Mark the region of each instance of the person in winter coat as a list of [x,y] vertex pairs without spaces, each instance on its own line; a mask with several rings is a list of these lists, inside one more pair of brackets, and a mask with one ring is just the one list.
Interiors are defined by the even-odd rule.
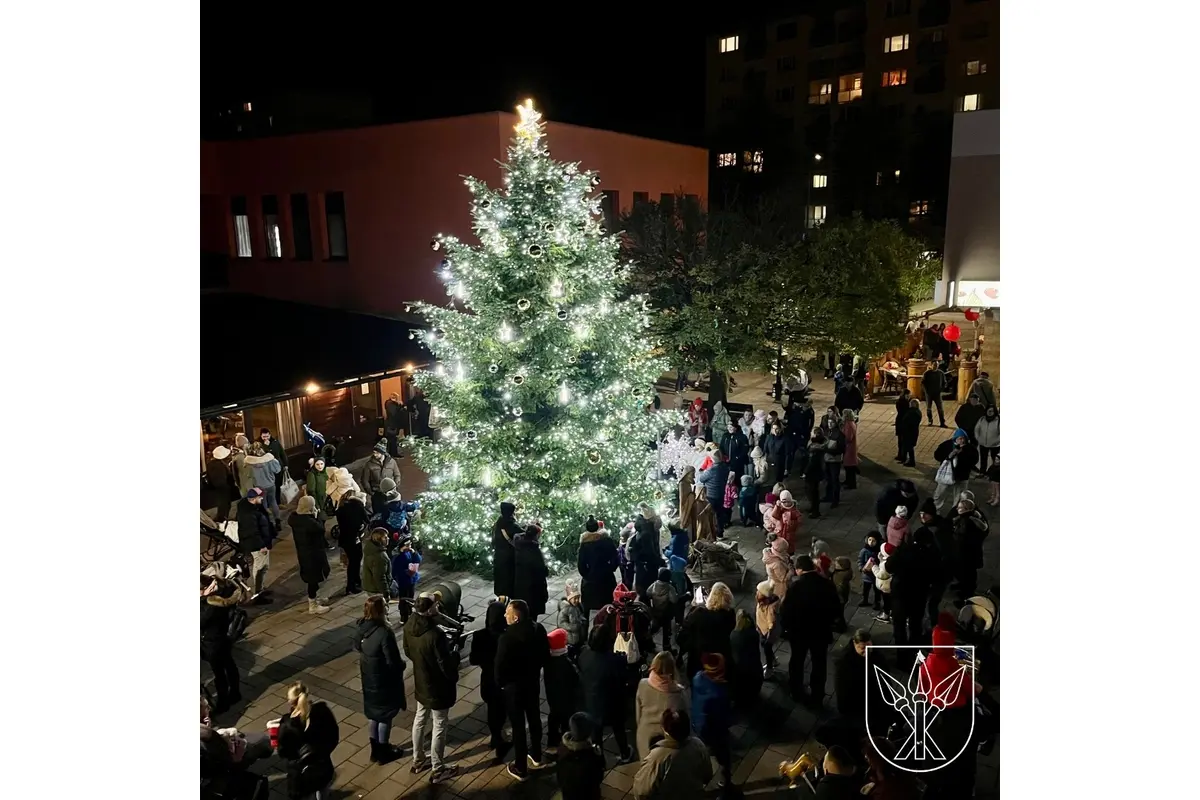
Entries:
[[818,519],[822,516],[819,507],[821,500],[820,484],[826,473],[824,461],[826,442],[824,431],[818,427],[812,431],[806,463],[803,467],[806,493],[809,503],[809,518]]
[[334,779],[334,767],[331,756],[340,739],[337,722],[332,712],[324,702],[313,700],[305,684],[296,681],[289,688],[286,696],[292,712],[282,719],[278,737],[277,754],[287,762],[287,794],[293,800],[305,800],[314,795],[321,796]]
[[890,557],[895,551],[896,547],[885,542],[881,545],[878,557],[867,562],[874,575],[876,588],[882,597],[883,611],[876,616],[877,620],[888,623],[892,623],[891,586],[892,577],[887,564]]
[[703,437],[707,428],[709,427],[709,416],[708,411],[704,406],[703,401],[700,397],[696,397],[688,409],[687,415],[688,425],[687,429],[689,437]]
[[[288,461],[285,450],[281,442],[273,438],[269,429],[264,427],[260,431],[260,441],[256,444],[260,446],[265,454],[271,455],[277,463],[279,467],[274,476],[274,489],[275,503],[277,508],[281,500],[280,492],[284,476],[283,472],[287,469]],[[275,518],[279,519],[278,512]]]
[[243,599],[243,592],[233,585],[206,575],[201,575],[200,637],[201,658],[208,662],[214,673],[214,686],[216,693],[214,712],[220,714],[241,700],[239,672],[232,656],[233,643],[229,634],[232,612]]
[[897,548],[906,540],[909,534],[908,509],[905,505],[898,505],[894,510],[892,517],[889,520],[886,529],[885,540]]
[[592,739],[596,725],[593,719],[585,713],[577,712],[570,718],[567,731],[562,738],[562,747],[556,760],[556,774],[562,800],[601,800],[601,785],[605,772],[605,764],[603,756],[593,743]]
[[244,496],[254,485],[252,470],[245,463],[245,459],[249,455],[250,441],[245,435],[239,433],[235,437],[231,460],[239,497]]
[[361,493],[354,492],[345,494],[336,512],[338,531],[338,543],[341,547],[346,559],[346,567],[347,583],[345,591],[346,595],[353,595],[362,591],[361,565],[363,556],[363,539],[367,531],[369,517]]
[[913,533],[908,540],[897,546],[896,550],[887,560],[887,570],[892,575],[891,596],[893,610],[894,640],[897,645],[916,644],[924,632],[923,622],[935,572],[939,567],[939,557],[932,533],[925,528]]
[[839,425],[827,433],[827,438],[824,456],[826,475],[826,490],[825,501],[829,503],[831,508],[837,508],[840,502],[841,483],[840,476],[846,445],[845,435]]
[[[805,702],[812,707],[820,707],[825,693],[828,648],[831,642],[831,631],[836,619],[840,616],[840,602],[833,584],[818,573],[810,556],[802,555],[795,559],[796,578],[792,581],[781,607],[782,634],[791,644],[791,657],[789,665],[789,682],[793,698],[796,702]],[[805,660],[811,655],[810,693],[805,697],[803,679]]]
[[673,582],[670,569],[666,567],[661,567],[658,572],[657,580],[651,584],[647,591],[647,601],[653,621],[652,633],[658,630],[662,630],[662,649],[666,651],[670,650],[672,627],[681,599]]
[[838,620],[835,621],[835,630],[840,633],[846,631],[847,625],[845,618],[845,608],[849,601],[851,590],[851,583],[853,579],[853,567],[850,558],[846,556],[839,556],[834,559],[832,571],[830,577],[837,592],[842,609]]
[[770,529],[781,539],[787,542],[789,553],[793,553],[795,549],[795,543],[799,535],[801,520],[801,515],[789,490],[783,490],[780,494],[777,502],[767,515],[765,522],[770,524]]
[[845,450],[843,464],[845,468],[846,477],[844,489],[857,489],[857,477],[859,470],[859,459],[857,443],[857,424],[854,412],[848,409],[843,414],[842,432],[845,440]]
[[784,433],[782,423],[776,422],[769,428],[769,432],[764,438],[762,449],[768,465],[768,479],[771,484],[782,481],[788,476],[789,442]]
[[979,472],[987,474],[989,456],[998,459],[1000,444],[1000,423],[998,411],[993,405],[986,409],[983,417],[977,423],[973,429],[978,446],[980,453]]
[[[932,632],[932,641],[935,646],[920,668],[922,685],[937,687],[942,686],[946,691],[931,703],[941,710],[938,716],[939,731],[945,731],[944,736],[953,737],[952,742],[969,740],[974,712],[970,684],[971,672],[959,672],[960,668],[951,648],[956,644],[955,620],[952,614],[942,613]],[[975,759],[959,759],[928,775],[926,797],[945,798],[972,797],[975,777]],[[957,674],[957,679],[950,677]]]
[[577,558],[577,567],[581,580],[582,605],[585,616],[609,603],[617,583],[615,572],[619,564],[616,544],[594,517],[589,517],[585,526],[585,531],[580,538],[580,545]]
[[495,658],[500,638],[507,628],[506,603],[496,600],[487,605],[484,628],[473,635],[470,653],[470,664],[480,667],[480,694],[486,706],[488,730],[491,736],[487,747],[495,751],[497,761],[502,761],[512,745],[503,737],[503,729],[507,719],[507,711],[503,694],[496,683],[495,668]]
[[505,614],[508,626],[498,643],[495,661],[496,683],[503,693],[513,736],[514,760],[507,768],[508,775],[519,781],[527,780],[529,769],[538,770],[544,768],[543,759],[540,695],[542,671],[548,660],[550,649],[547,634],[543,626],[536,622],[526,603],[518,599],[508,601]]
[[[789,463],[787,471],[790,473],[798,459],[802,459],[806,456],[809,439],[815,423],[815,412],[813,408],[811,399],[806,392],[798,401],[793,403],[787,410],[785,414],[785,432],[788,437],[793,463]],[[804,462],[800,460],[801,469]]]
[[395,635],[387,624],[385,603],[382,597],[372,596],[364,604],[363,617],[359,620],[354,648],[359,654],[360,675],[364,707],[363,715],[367,718],[372,763],[388,763],[403,756],[402,749],[389,744],[392,722],[399,712],[407,709],[404,681],[405,662],[401,656]]
[[955,415],[954,421],[956,427],[967,432],[971,438],[971,444],[979,445],[974,433],[977,423],[984,417],[985,409],[977,395],[969,395],[967,402],[961,405]]
[[770,477],[770,468],[763,450],[762,446],[756,446],[751,449],[750,457],[750,461],[747,468],[753,476],[755,485],[760,488],[772,485],[768,481]]
[[950,438],[938,446],[934,453],[934,460],[939,465],[938,474],[942,472],[941,465],[949,461],[952,482],[944,482],[939,479],[933,496],[939,512],[947,505],[953,506],[960,494],[968,489],[969,481],[972,472],[978,464],[979,456],[976,448],[970,444],[968,435],[962,429],[956,429]]
[[516,506],[510,502],[501,502],[500,507],[500,514],[493,526],[492,533],[494,592],[495,596],[512,597],[515,591],[515,560],[514,539],[523,531],[515,519]]
[[869,631],[860,629],[855,631],[851,639],[851,644],[834,660],[834,674],[836,707],[839,715],[855,725],[859,729],[864,728],[866,699],[864,689],[867,684],[867,674],[866,649],[873,642]]
[[644,760],[649,756],[655,739],[662,736],[661,721],[663,712],[670,710],[690,713],[691,703],[689,690],[680,684],[678,670],[674,657],[668,652],[659,652],[650,664],[648,676],[639,682],[636,694],[636,733],[635,737],[638,756]]
[[231,459],[231,452],[228,447],[218,446],[212,451],[212,456],[207,465],[206,472],[207,482],[216,495],[217,505],[217,512],[214,520],[219,523],[225,522],[228,518],[230,508],[235,498],[240,496],[234,474],[235,468]]
[[663,800],[702,797],[713,773],[710,751],[702,740],[691,734],[693,726],[687,712],[668,710],[661,715],[660,724],[663,736],[645,758],[634,779],[632,792],[636,800]]
[[750,445],[747,437],[736,424],[731,422],[727,427],[727,435],[723,442],[722,451],[727,454],[727,461],[730,471],[740,479],[746,473],[750,460]]
[[754,485],[752,476],[748,474],[740,476],[740,488],[737,494],[737,503],[743,527],[749,527],[757,524],[757,489]]
[[449,640],[437,627],[435,617],[439,613],[436,600],[428,595],[417,598],[414,613],[404,627],[404,650],[412,663],[414,679],[414,695],[417,703],[412,731],[413,757],[412,772],[420,773],[430,766],[426,755],[425,732],[432,716],[432,764],[431,783],[439,783],[457,772],[457,765],[444,763],[449,711],[456,703],[459,660],[459,654],[451,649]]
[[683,558],[685,560],[689,559],[691,544],[691,536],[690,532],[679,526],[673,523],[668,523],[668,529],[670,537],[670,541],[667,547],[664,551],[664,557],[668,559],[675,557]]
[[301,580],[307,585],[308,607],[309,614],[321,614],[329,611],[329,606],[318,602],[317,594],[321,583],[328,578],[330,569],[326,553],[324,525],[318,521],[318,507],[316,499],[309,495],[299,498],[296,511],[290,515],[289,522],[292,532]]
[[613,652],[614,639],[607,627],[596,625],[590,632],[587,644],[580,653],[579,668],[584,694],[584,709],[596,723],[592,741],[598,747],[602,747],[604,727],[610,727],[620,755],[619,764],[632,763],[635,757],[629,745],[625,725],[625,680],[627,663],[624,655]]
[[958,599],[965,600],[975,594],[977,584],[977,572],[983,565],[983,543],[989,533],[989,522],[978,509],[972,496],[960,498],[950,519],[954,538],[955,560],[954,575]]
[[388,539],[388,532],[382,528],[374,528],[362,543],[362,588],[371,595],[379,595],[385,598],[390,597],[390,560],[387,555],[386,550]]
[[870,599],[873,588],[875,590],[873,608],[877,611],[881,611],[881,594],[877,589],[872,564],[877,563],[880,546],[880,538],[873,532],[866,536],[863,547],[859,551],[858,562],[862,583],[862,600],[858,603],[859,607],[865,607],[872,604]]
[[402,625],[407,623],[411,610],[410,602],[415,596],[415,588],[420,579],[419,566],[423,560],[421,554],[414,549],[411,536],[403,535],[399,541],[398,548],[391,559],[390,572],[397,589],[398,610]]
[[921,506],[919,517],[921,524],[915,535],[929,535],[936,551],[936,560],[930,568],[930,586],[927,603],[928,621],[930,628],[935,625],[940,608],[940,604],[947,588],[955,573],[956,555],[953,526],[949,519],[939,516],[932,498],[927,498]]
[[769,580],[757,584],[756,591],[755,626],[759,637],[759,643],[762,648],[765,664],[762,677],[765,681],[773,675],[777,664],[774,649],[780,635],[779,612],[781,601],[773,581]]
[[905,479],[899,479],[881,489],[876,497],[875,504],[875,520],[877,524],[880,541],[886,536],[888,523],[895,513],[895,509],[899,506],[904,506],[907,511],[907,518],[913,518],[920,503],[915,485],[912,481]]
[[997,400],[994,386],[990,380],[989,372],[980,372],[977,378],[970,387],[969,394],[979,396],[984,407],[997,406]]
[[774,597],[775,595],[781,603],[785,596],[793,573],[790,557],[789,543],[785,539],[777,538],[768,547],[763,549],[762,558],[768,581],[772,583]]
[[763,664],[760,654],[760,639],[754,620],[745,609],[737,609],[736,614],[735,630],[731,634],[731,674],[732,700],[739,708],[748,709],[754,706],[758,701],[764,677]]
[[713,405],[713,409],[711,419],[711,432],[712,440],[720,450],[726,451],[725,444],[731,422],[728,412],[721,401],[716,401]]
[[724,793],[729,794],[733,790],[730,728],[733,722],[730,697],[726,674],[727,659],[720,653],[705,653],[702,658],[702,669],[694,675],[692,686],[693,695],[692,730],[706,745],[722,770]]
[[237,505],[237,516],[240,552],[252,557],[251,575],[254,591],[254,601],[260,604],[269,602],[269,590],[265,590],[265,576],[269,566],[269,551],[273,545],[275,530],[264,507],[269,492],[257,487],[252,487]]
[[733,594],[724,582],[715,582],[703,606],[694,606],[685,618],[679,637],[680,650],[687,653],[686,673],[689,677],[701,670],[701,656],[706,653],[718,653],[725,657],[725,664],[732,660],[730,636],[736,625]]
[[282,528],[282,524],[278,500],[275,490],[276,477],[281,475],[282,469],[280,463],[272,453],[266,451],[263,445],[256,442],[250,446],[250,450],[244,461],[244,468],[250,472],[252,485],[264,491],[264,504],[269,510],[274,522],[277,533]]
[[[713,463],[708,469],[700,470],[696,476],[697,483],[703,487],[705,496],[710,506],[715,510],[723,507],[724,503],[725,488],[729,473],[729,468],[720,449],[712,452]],[[720,515],[717,521],[717,537],[723,536],[723,529]]]
[[857,413],[860,412],[864,404],[864,400],[863,393],[855,383],[851,382],[847,382],[836,394],[834,404],[840,414],[844,414],[847,410]]
[[328,497],[327,491],[329,475],[324,458],[318,457],[313,460],[312,466],[305,479],[305,487],[307,495],[315,499],[319,514],[324,514]]
[[644,517],[639,516],[635,523],[635,533],[627,549],[627,557],[634,567],[635,577],[634,587],[639,597],[645,601],[650,584],[657,579],[658,571],[665,563],[660,548],[658,531],[653,522]]
[[903,465],[909,467],[915,467],[915,449],[919,440],[921,415],[919,401],[912,399],[909,403],[909,407],[899,422],[900,445]]
[[381,491],[381,484],[384,478],[389,478],[393,480],[396,486],[400,486],[401,478],[399,468],[394,458],[389,454],[386,441],[380,441],[375,446],[363,466],[357,479],[364,492],[370,497]]
[[548,571],[539,540],[541,529],[535,524],[529,524],[523,533],[517,535],[513,540],[514,558],[514,583],[512,597],[524,600],[535,618],[545,613],[548,597],[548,588],[547,583]]
[[569,719],[582,707],[582,688],[577,667],[568,655],[568,632],[558,627],[547,635],[548,655],[544,669],[545,690],[548,707],[547,734],[547,750],[557,750],[561,738],[568,730]]
[[328,495],[336,509],[340,507],[345,497],[361,492],[361,489],[347,468],[341,467],[329,470],[326,487]]
[[905,453],[903,447],[903,442],[901,436],[901,423],[909,407],[912,397],[909,389],[904,388],[895,402],[895,412],[894,429],[897,440],[897,454],[895,460],[901,463],[905,461]]
[[933,409],[936,405],[939,418],[939,425],[943,428],[947,427],[945,423],[945,417],[943,405],[943,395],[945,391],[947,376],[937,365],[932,365],[922,376],[922,386],[925,396],[925,402],[926,414],[929,426],[933,426]]
[[565,630],[567,634],[568,655],[573,659],[577,658],[580,649],[586,642],[588,626],[587,616],[582,607],[582,598],[578,583],[574,581],[567,581],[564,588],[564,597],[559,600],[557,623],[559,628]]

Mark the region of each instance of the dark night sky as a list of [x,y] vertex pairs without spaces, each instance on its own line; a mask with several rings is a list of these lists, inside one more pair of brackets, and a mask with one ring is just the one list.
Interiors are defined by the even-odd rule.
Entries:
[[517,4],[504,7],[526,17],[468,10],[471,4],[454,4],[454,13],[427,11],[416,17],[407,3],[399,14],[360,14],[355,18],[275,13],[272,20],[247,14],[245,4],[228,16],[207,5],[202,24],[202,105],[223,105],[249,92],[306,88],[366,90],[373,95],[376,113],[388,121],[510,109],[525,96],[533,96],[549,119],[695,143],[703,143],[705,18],[701,14],[642,11],[629,5],[582,6],[574,13],[541,17]]

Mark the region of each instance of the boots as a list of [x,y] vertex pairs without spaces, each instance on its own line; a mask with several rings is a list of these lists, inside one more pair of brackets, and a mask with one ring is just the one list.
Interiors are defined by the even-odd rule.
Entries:
[[308,614],[324,614],[330,610],[329,606],[320,604],[317,599],[313,598],[308,600]]
[[377,764],[386,764],[399,759],[403,757],[404,753],[402,748],[394,746],[388,743],[384,743],[371,740],[370,745],[371,750],[370,761]]

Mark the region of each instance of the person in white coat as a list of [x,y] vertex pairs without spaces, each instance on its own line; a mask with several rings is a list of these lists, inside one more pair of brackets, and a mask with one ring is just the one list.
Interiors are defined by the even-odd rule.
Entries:
[[1000,445],[1000,422],[997,407],[989,406],[986,410],[984,415],[976,424],[974,432],[980,452],[980,471],[986,474],[988,467],[989,455],[994,458],[998,458]]

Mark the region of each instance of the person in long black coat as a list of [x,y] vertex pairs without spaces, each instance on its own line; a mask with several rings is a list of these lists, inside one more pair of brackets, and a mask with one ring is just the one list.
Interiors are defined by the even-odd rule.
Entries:
[[581,577],[581,604],[584,614],[600,609],[612,601],[613,593],[617,585],[615,573],[619,565],[618,550],[615,542],[593,517],[587,520],[585,532],[581,535],[577,561],[578,572]]
[[940,567],[938,548],[929,529],[922,528],[910,534],[907,540],[901,543],[887,560],[887,571],[891,576],[891,600],[893,612],[894,643],[900,646],[917,644],[923,635],[923,621],[932,586]]
[[895,459],[898,462],[902,462],[906,459],[901,431],[901,424],[905,413],[909,408],[912,397],[909,389],[904,388],[895,402],[895,410],[894,429],[897,440],[897,455]]
[[500,506],[500,515],[494,523],[492,533],[494,588],[494,594],[498,596],[513,597],[515,588],[515,561],[514,538],[523,531],[515,519],[515,504],[503,501]]
[[287,762],[287,794],[293,800],[303,800],[328,787],[335,775],[331,754],[339,743],[340,733],[336,719],[326,703],[312,700],[304,683],[298,682],[289,687],[288,698],[293,710],[290,715],[284,717],[280,725],[277,754]]
[[365,717],[370,721],[368,726],[372,763],[388,763],[402,756],[403,750],[388,743],[393,720],[401,710],[407,710],[404,681],[405,662],[401,656],[395,635],[386,622],[386,608],[382,596],[372,596],[364,604],[364,615],[357,625],[357,636],[353,648],[360,654],[359,665]]
[[908,512],[908,519],[913,520],[918,506],[918,496],[916,488],[912,481],[905,479],[899,479],[881,489],[876,497],[875,502],[875,515],[880,541],[885,541],[887,524],[898,506],[904,506]]
[[[828,649],[832,639],[832,629],[836,619],[842,619],[843,606],[831,581],[818,573],[812,559],[803,554],[795,559],[797,577],[790,582],[780,613],[783,636],[790,644],[789,682],[793,699],[798,702],[803,700],[812,707],[818,708],[822,705],[826,682]],[[811,655],[810,693],[805,697],[803,679],[805,661]]]
[[309,612],[315,614],[325,613],[329,607],[319,603],[317,593],[322,582],[327,579],[330,572],[326,548],[325,527],[317,518],[318,511],[315,498],[307,495],[299,499],[296,511],[289,516],[288,523],[292,531],[296,552],[300,577],[307,586]]
[[693,676],[702,669],[701,658],[704,653],[720,653],[724,658],[726,664],[731,664],[733,659],[731,635],[735,629],[736,621],[731,590],[719,581],[712,589],[704,606],[693,606],[686,616],[678,638],[678,643],[681,651],[687,653],[686,675],[688,680],[685,685],[689,685]]
[[490,735],[489,748],[495,751],[497,760],[502,760],[512,745],[504,739],[503,730],[507,717],[505,699],[495,680],[495,658],[500,638],[508,627],[505,617],[506,603],[493,600],[486,608],[484,628],[472,635],[469,663],[480,667],[480,692],[487,709],[487,722]]
[[635,523],[635,533],[627,549],[627,557],[633,562],[635,570],[635,589],[644,603],[648,600],[646,593],[651,583],[657,580],[658,570],[665,565],[660,547],[658,531],[653,521],[640,516]]
[[545,613],[548,596],[547,578],[548,572],[539,540],[541,529],[532,524],[526,527],[525,531],[513,538],[514,562],[514,581],[511,597],[524,600],[528,606],[531,614],[536,617]]
[[626,657],[613,651],[614,639],[605,627],[597,626],[592,629],[587,644],[580,652],[579,661],[580,678],[583,690],[585,711],[596,723],[592,739],[594,745],[602,747],[604,726],[611,729],[620,754],[620,764],[632,763],[635,757],[625,729],[627,699],[625,693],[627,666]]
[[364,495],[360,492],[348,492],[342,498],[336,512],[338,531],[338,543],[342,548],[347,558],[347,583],[345,594],[350,595],[360,593],[362,589],[361,567],[363,555],[362,539],[366,536],[369,517],[364,500]]
[[728,434],[723,443],[723,449],[726,453],[729,470],[740,478],[745,472],[749,459],[750,447],[748,439],[736,422],[731,422],[728,427]]
[[909,408],[905,411],[898,424],[899,437],[903,465],[909,467],[915,467],[915,451],[919,438],[921,426],[921,414],[918,400],[909,400]]

